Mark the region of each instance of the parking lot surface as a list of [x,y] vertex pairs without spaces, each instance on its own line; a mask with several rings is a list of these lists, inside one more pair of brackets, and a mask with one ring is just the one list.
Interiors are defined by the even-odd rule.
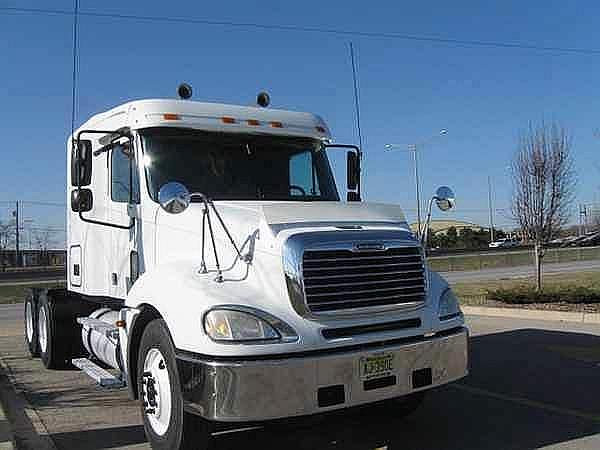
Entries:
[[[290,450],[301,449],[410,449],[600,449],[600,331],[598,326],[580,324],[480,317],[468,317],[471,332],[471,375],[458,383],[430,392],[421,408],[410,417],[398,418],[393,406],[368,407],[292,426],[278,426],[214,436],[213,449],[285,448]],[[34,435],[47,433],[46,442],[58,449],[149,449],[145,440],[137,404],[129,400],[125,390],[106,391],[96,387],[91,380],[76,370],[46,371],[38,359],[31,359],[26,353],[22,335],[21,305],[0,306],[0,358],[5,371],[30,403],[21,407],[16,403],[7,414],[17,421],[17,440],[22,448],[33,448]]]

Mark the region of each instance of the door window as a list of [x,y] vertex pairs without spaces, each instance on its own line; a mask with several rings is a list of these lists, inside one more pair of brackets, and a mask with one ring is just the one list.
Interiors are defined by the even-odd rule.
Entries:
[[139,180],[135,162],[131,161],[123,146],[117,146],[111,152],[111,198],[114,202],[129,203],[130,187],[130,182],[132,187],[132,203],[139,203]]

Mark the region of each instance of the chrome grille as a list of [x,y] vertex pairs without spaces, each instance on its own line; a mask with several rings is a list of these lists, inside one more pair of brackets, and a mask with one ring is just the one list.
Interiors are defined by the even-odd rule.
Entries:
[[417,305],[424,302],[426,285],[424,267],[420,248],[416,246],[389,248],[382,251],[325,250],[305,250],[302,259],[302,269],[305,297],[308,308],[314,313],[349,309],[393,305]]

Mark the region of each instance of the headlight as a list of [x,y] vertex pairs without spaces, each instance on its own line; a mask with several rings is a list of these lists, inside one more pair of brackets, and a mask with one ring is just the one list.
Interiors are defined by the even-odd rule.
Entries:
[[443,293],[440,298],[438,314],[439,316],[439,320],[442,321],[452,319],[461,315],[462,314],[460,308],[458,300],[451,289],[447,288]]
[[215,341],[235,342],[256,341],[263,341],[268,342],[275,341],[288,342],[297,340],[297,336],[291,327],[280,320],[262,311],[240,306],[223,306],[211,310],[204,316],[204,328],[208,336]]

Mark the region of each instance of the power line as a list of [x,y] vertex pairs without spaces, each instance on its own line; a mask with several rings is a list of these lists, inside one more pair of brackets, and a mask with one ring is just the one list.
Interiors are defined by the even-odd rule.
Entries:
[[[379,38],[444,44],[458,46],[529,50],[545,52],[588,55],[600,55],[600,49],[568,47],[545,46],[541,45],[515,42],[490,41],[459,39],[445,38],[432,36],[412,35],[393,32],[377,32],[361,31],[332,28],[312,27],[293,25],[267,24],[262,23],[246,22],[221,21],[204,19],[161,16],[147,16],[130,14],[108,13],[89,11],[79,11],[76,15],[81,16],[153,22],[190,24],[279,31],[328,34],[342,36],[350,36],[368,38]],[[48,15],[60,15],[73,16],[75,11],[36,8],[0,7],[0,11]]]
[[[43,206],[47,206],[66,207],[66,203],[51,202],[41,201],[37,201],[19,200],[20,204],[25,204]],[[11,201],[4,200],[6,201],[0,201],[0,205],[1,204],[13,205],[15,202],[15,200],[9,200]]]

